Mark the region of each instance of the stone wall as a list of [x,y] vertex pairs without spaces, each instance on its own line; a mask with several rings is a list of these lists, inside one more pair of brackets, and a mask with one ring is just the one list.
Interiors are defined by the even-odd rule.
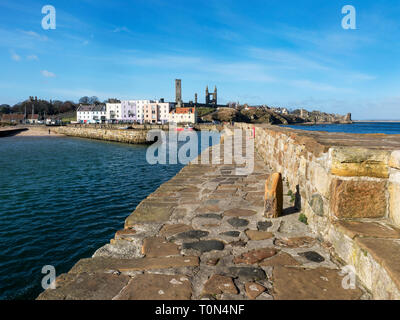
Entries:
[[[343,221],[355,220],[362,221],[374,219],[383,225],[400,227],[400,149],[400,135],[362,135],[308,132],[275,126],[240,124],[236,124],[237,127],[255,130],[255,146],[267,165],[274,171],[281,172],[285,182],[295,195],[299,208],[306,216],[311,228],[324,240],[333,245],[336,254],[346,263],[354,266],[360,278],[367,287],[378,298],[387,298],[400,297],[399,287],[393,286],[393,277],[388,276],[387,269],[377,266],[377,257],[367,254],[360,254],[363,250],[358,242],[342,232],[338,225]],[[394,241],[391,245],[397,245]]]
[[62,127],[55,127],[51,129],[53,131],[57,133],[62,134],[69,136],[79,137],[93,139],[111,141],[127,143],[134,144],[147,144],[150,142],[146,141],[148,130],[128,130],[116,129],[100,128],[96,128],[85,126],[64,126]]

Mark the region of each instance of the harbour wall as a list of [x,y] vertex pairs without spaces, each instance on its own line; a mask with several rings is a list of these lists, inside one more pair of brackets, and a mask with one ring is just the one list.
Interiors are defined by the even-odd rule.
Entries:
[[[99,140],[112,141],[133,144],[148,144],[152,142],[147,141],[147,134],[149,131],[149,129],[132,129],[130,130],[118,129],[107,127],[82,126],[81,126],[77,125],[78,126],[68,126],[54,127],[50,130],[59,134],[63,134],[67,136],[72,136]],[[159,128],[151,128],[154,129],[161,129]]]
[[400,213],[400,135],[330,133],[326,132],[311,132],[273,126],[238,123],[234,127],[253,130],[255,134],[255,147],[267,165],[274,171],[282,173],[284,181],[292,192],[298,207],[305,215],[310,226],[332,249],[333,254],[353,268],[366,287],[379,299],[400,299],[399,241]]

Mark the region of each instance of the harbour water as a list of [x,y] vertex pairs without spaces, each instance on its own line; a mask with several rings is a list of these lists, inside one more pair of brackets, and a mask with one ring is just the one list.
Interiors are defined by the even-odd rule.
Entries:
[[183,166],[182,164],[168,165],[149,165],[146,160],[147,147],[76,138],[58,137],[10,137],[0,139],[0,299],[34,299],[41,291],[42,267],[49,264],[55,267],[57,275],[66,272],[81,258],[89,257],[100,247],[108,242],[117,230],[123,228],[124,220],[140,202],[162,184],[172,178]]
[[284,127],[291,127],[295,129],[314,131],[341,132],[348,133],[355,133],[372,134],[376,133],[393,134],[400,134],[400,122],[355,122],[352,124],[330,124],[308,125],[288,125]]

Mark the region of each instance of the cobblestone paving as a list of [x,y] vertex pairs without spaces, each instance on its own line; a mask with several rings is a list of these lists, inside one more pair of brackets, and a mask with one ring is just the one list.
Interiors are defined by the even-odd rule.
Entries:
[[[136,210],[126,221],[125,229],[117,232],[114,239],[108,244],[96,251],[92,258],[79,261],[68,274],[59,276],[56,290],[46,290],[38,299],[160,299],[164,300],[179,299],[241,300],[246,299],[266,300],[291,299],[369,299],[369,294],[358,285],[352,289],[344,289],[342,285],[343,277],[340,273],[341,265],[332,259],[328,248],[313,235],[307,225],[299,221],[292,197],[284,195],[284,216],[276,219],[266,219],[263,215],[264,183],[270,172],[257,153],[253,172],[245,176],[236,176],[233,171],[239,166],[230,164],[208,165],[191,164],[187,166],[175,177],[162,185],[138,206]],[[284,193],[289,192],[285,186]]]

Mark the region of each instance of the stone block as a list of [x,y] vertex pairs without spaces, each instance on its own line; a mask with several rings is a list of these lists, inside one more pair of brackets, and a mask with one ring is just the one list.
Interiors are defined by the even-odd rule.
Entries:
[[254,264],[263,261],[264,259],[269,258],[277,254],[277,250],[273,248],[263,248],[261,249],[256,249],[243,254],[234,258],[234,263],[237,264],[243,263],[246,264]]
[[314,194],[311,197],[311,201],[310,199],[309,204],[315,214],[322,217],[323,215],[324,217],[324,201],[321,195],[319,194]]
[[397,170],[393,169],[392,170],[390,177],[388,186],[389,198],[389,215],[390,219],[395,225],[400,227],[400,171],[396,169]]
[[353,239],[357,237],[385,238],[388,239],[400,239],[400,229],[383,225],[383,224],[375,222],[359,221],[339,221],[334,224],[340,231],[348,236]]
[[396,169],[400,169],[400,150],[396,150],[392,152],[389,159],[389,166]]
[[180,275],[145,274],[141,274],[136,276],[121,292],[114,300],[190,300],[192,293],[192,287],[190,281],[186,276]]
[[237,294],[239,292],[238,291],[233,282],[232,278],[220,275],[218,275],[214,274],[205,284],[202,293],[203,295],[207,295],[207,294],[211,295],[225,293],[233,294]]
[[388,165],[390,153],[388,151],[380,150],[374,150],[365,148],[349,147],[334,147],[331,152],[332,159],[331,168],[331,173],[338,176],[344,176],[348,177],[353,176],[364,176],[382,178],[388,178],[389,174]]
[[170,256],[179,255],[179,253],[178,246],[175,244],[167,241],[165,238],[161,237],[151,237],[153,238],[148,238],[144,239],[142,249],[142,254],[146,256],[147,257],[165,257]]
[[347,180],[333,179],[331,186],[331,210],[335,216],[341,219],[352,218],[378,218],[386,215],[387,202],[385,193],[386,185],[386,181],[369,181]]
[[107,274],[106,273],[100,274],[95,274],[82,273],[78,274],[63,274],[56,278],[56,289],[49,289],[40,294],[37,300],[110,300],[114,297],[128,284],[130,277],[125,275]]
[[268,218],[277,218],[282,215],[283,203],[283,190],[282,177],[281,173],[273,173],[266,181],[265,185],[264,208],[264,215]]
[[329,269],[325,268],[309,269],[276,266],[273,271],[273,296],[275,300],[355,300],[360,298],[362,294],[361,290],[359,288],[347,290],[342,287],[342,282],[343,278],[339,275],[339,270]]

